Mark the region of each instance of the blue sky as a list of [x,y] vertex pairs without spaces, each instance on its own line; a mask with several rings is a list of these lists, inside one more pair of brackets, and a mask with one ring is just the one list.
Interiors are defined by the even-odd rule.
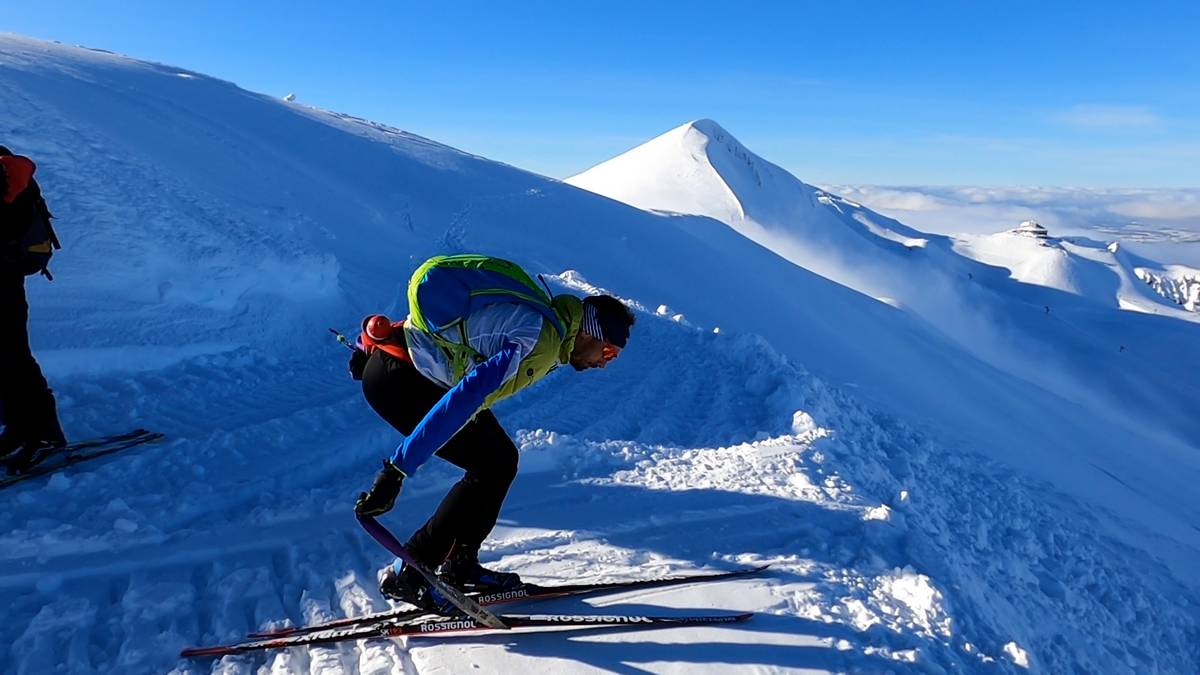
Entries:
[[42,0],[7,15],[3,30],[105,49],[197,70],[273,96],[293,92],[303,102],[381,121],[487,157],[561,179],[694,118],[714,118],[757,153],[813,183],[949,184],[1200,187],[1200,3],[1063,2],[1051,9],[1036,3],[755,2],[736,10],[723,3],[571,3],[530,1],[518,3],[462,2],[446,8],[407,2],[62,2]]

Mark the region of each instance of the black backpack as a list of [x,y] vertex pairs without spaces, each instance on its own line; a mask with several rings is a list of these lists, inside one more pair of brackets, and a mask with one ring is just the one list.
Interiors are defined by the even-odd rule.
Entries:
[[[28,185],[10,204],[0,203],[0,266],[14,268],[24,275],[41,274],[52,280],[48,267],[53,251],[62,248],[51,224],[52,215],[49,211],[36,180],[30,178]],[[0,163],[0,185],[6,184],[6,178],[3,174],[3,165]]]

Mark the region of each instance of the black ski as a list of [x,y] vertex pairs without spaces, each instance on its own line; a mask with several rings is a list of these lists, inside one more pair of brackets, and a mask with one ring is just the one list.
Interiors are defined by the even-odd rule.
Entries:
[[[428,619],[411,622],[319,631],[307,634],[209,647],[187,648],[181,651],[181,657],[214,657],[263,650],[332,643],[352,640],[443,635],[453,633],[490,631],[494,629],[466,617]],[[672,616],[620,615],[503,615],[497,617],[509,628],[604,627],[634,629],[734,623],[744,621],[752,617],[751,613],[724,615]]]
[[151,435],[161,435],[142,428],[137,428],[130,431],[93,438],[81,441],[77,441],[69,444],[60,449],[60,452],[71,452],[98,447],[113,443],[132,440]]
[[140,429],[128,432],[74,443],[57,449],[51,449],[43,456],[35,459],[35,464],[18,474],[0,477],[0,489],[25,480],[46,475],[75,464],[164,438],[163,434]]
[[[769,565],[763,565],[736,569],[726,572],[693,574],[639,580],[575,584],[545,585],[529,584],[509,591],[468,595],[482,606],[529,601],[538,601],[596,593],[613,592],[721,580],[757,574],[767,569]],[[394,609],[364,616],[343,618],[308,626],[290,627],[248,633],[248,637],[260,639],[283,637],[339,628],[371,626],[386,622],[406,622],[429,614],[420,609]]]
[[[90,438],[82,441],[73,442],[61,447],[48,449],[48,454],[64,453],[93,448],[113,443],[133,439],[153,433],[145,429],[138,428],[130,431]],[[15,450],[5,458],[10,457],[18,451]]]

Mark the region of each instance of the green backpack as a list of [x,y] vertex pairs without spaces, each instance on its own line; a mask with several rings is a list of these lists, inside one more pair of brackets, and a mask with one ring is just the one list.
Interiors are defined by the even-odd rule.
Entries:
[[537,310],[553,325],[561,340],[567,330],[553,307],[550,294],[538,286],[528,274],[516,264],[503,259],[482,255],[434,256],[417,268],[410,280],[408,288],[409,317],[407,327],[428,333],[449,358],[456,378],[461,378],[470,368],[472,363],[482,362],[485,358],[469,345],[466,318],[473,312],[491,304],[516,302]]

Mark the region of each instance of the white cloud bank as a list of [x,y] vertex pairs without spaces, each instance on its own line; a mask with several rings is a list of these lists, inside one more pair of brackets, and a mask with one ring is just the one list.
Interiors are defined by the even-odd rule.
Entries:
[[830,185],[823,188],[893,217],[921,230],[949,235],[961,233],[979,234],[1011,229],[1024,220],[1037,220],[1057,235],[1080,235],[1132,243],[1147,256],[1165,262],[1200,265],[1200,188],[1182,189],[1101,189],[1027,186],[1019,187],[942,186],[906,187],[858,185]]

